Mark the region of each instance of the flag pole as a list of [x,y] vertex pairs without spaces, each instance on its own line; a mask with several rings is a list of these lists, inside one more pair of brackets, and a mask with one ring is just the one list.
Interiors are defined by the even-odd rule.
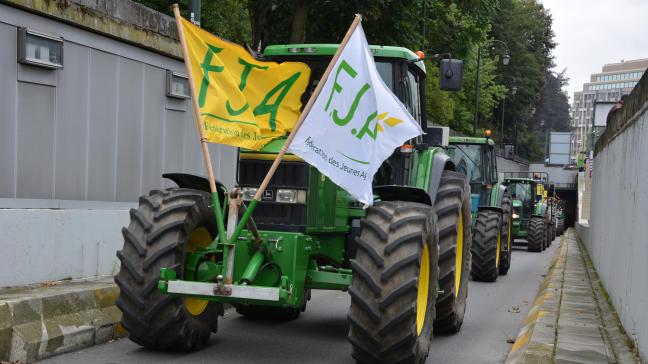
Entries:
[[300,116],[294,127],[274,161],[256,193],[252,202],[256,205],[255,201],[260,201],[262,195],[268,185],[294,138],[306,117],[310,111],[315,101],[319,95],[334,66],[339,58],[344,48],[349,41],[353,33],[362,20],[361,14],[356,14],[354,19],[338,48],[331,61],[327,67],[314,91],[311,95]]
[[226,238],[225,230],[223,220],[223,214],[221,208],[210,156],[204,126],[201,120],[200,109],[198,99],[193,81],[193,74],[190,62],[189,54],[183,27],[181,21],[181,17],[178,4],[173,4],[173,11],[179,36],[184,62],[189,81],[189,86],[191,95],[191,99],[197,128],[199,133],[201,146],[208,178],[210,189],[212,196],[217,223],[218,232],[220,241],[224,242]]

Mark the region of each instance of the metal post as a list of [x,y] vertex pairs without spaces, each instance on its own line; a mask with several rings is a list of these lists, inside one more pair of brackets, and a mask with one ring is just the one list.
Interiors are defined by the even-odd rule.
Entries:
[[475,89],[476,94],[475,97],[474,123],[473,128],[473,136],[477,136],[476,135],[479,117],[479,108],[480,86],[480,73],[481,51],[481,46],[478,47],[477,69]]
[[189,14],[191,22],[195,25],[199,27],[201,26],[201,0],[189,0]]
[[500,144],[503,148],[504,142],[504,122],[505,110],[506,96],[505,96],[502,102],[502,103],[501,125]]

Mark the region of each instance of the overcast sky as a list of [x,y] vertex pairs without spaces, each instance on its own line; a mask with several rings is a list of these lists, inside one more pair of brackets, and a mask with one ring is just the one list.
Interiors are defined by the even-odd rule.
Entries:
[[582,84],[588,81],[590,74],[600,72],[603,65],[607,63],[616,63],[623,59],[629,59],[648,58],[648,0],[540,0],[546,8],[550,9],[553,19],[553,26],[557,47],[554,51],[556,70],[567,68],[567,76],[570,80],[568,90],[571,104],[574,91],[582,91]]

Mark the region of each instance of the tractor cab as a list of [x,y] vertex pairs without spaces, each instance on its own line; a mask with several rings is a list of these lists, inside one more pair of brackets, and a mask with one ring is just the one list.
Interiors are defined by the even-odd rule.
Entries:
[[494,142],[489,138],[461,137],[451,137],[448,149],[448,154],[452,159],[455,165],[456,171],[466,175],[471,187],[472,212],[476,212],[479,206],[491,206],[490,199],[493,186],[497,184],[498,180],[496,164],[496,157],[494,149]]

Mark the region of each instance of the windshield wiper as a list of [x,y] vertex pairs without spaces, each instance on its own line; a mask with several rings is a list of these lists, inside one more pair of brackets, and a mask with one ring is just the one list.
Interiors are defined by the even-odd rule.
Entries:
[[452,147],[459,149],[473,165],[473,166],[477,166],[477,163],[473,160],[470,157],[459,145],[453,145]]

